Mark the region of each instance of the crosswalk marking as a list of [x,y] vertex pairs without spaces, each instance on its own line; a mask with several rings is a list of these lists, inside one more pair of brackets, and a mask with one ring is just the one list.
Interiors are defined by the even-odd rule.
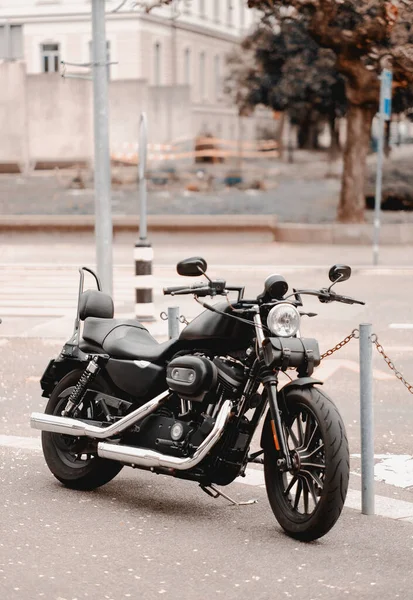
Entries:
[[[0,265],[0,318],[9,317],[59,317],[74,316],[77,306],[79,278],[77,268],[58,265]],[[127,312],[132,314],[135,300],[135,287],[133,267],[132,263],[128,266],[114,267],[114,296],[115,312]],[[160,267],[154,277],[154,295],[160,295],[164,286],[177,285],[178,276],[170,277],[170,271]],[[94,288],[94,281],[86,279],[85,284],[85,289]]]

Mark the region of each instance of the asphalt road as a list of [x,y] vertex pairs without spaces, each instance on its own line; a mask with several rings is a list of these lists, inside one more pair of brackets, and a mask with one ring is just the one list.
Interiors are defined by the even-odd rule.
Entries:
[[[348,433],[352,458],[349,501],[334,529],[320,541],[303,545],[283,535],[269,508],[259,468],[244,483],[238,482],[223,490],[239,500],[257,498],[258,504],[239,507],[206,496],[196,484],[125,468],[113,482],[92,493],[77,493],[62,488],[51,476],[38,449],[38,432],[29,429],[29,413],[45,408],[38,381],[47,361],[58,353],[61,344],[72,330],[76,292],[76,263],[93,264],[94,245],[88,236],[2,238],[0,261],[0,312],[4,312],[0,333],[0,486],[2,506],[0,513],[0,598],[24,600],[43,598],[55,600],[143,598],[206,599],[211,597],[271,599],[275,597],[302,599],[355,598],[359,599],[410,598],[413,569],[413,482],[406,467],[413,453],[413,397],[393,376],[381,357],[374,351],[375,383],[374,392],[377,513],[385,516],[363,517],[357,504],[360,487],[360,440],[358,346],[355,340],[321,365],[318,373],[342,413]],[[317,287],[327,284],[327,266],[334,262],[348,262],[355,266],[353,278],[340,287],[341,292],[365,300],[368,306],[322,305],[311,300],[305,306],[320,315],[303,323],[302,335],[318,337],[322,351],[334,345],[360,323],[369,321],[397,367],[412,382],[413,334],[411,300],[413,293],[412,248],[387,248],[381,257],[385,265],[375,270],[367,266],[371,249],[277,245],[264,239],[235,236],[224,242],[210,236],[157,237],[155,243],[156,306],[159,311],[167,307],[159,287],[178,281],[172,264],[188,254],[204,254],[210,263],[210,273],[236,283],[245,282],[249,296],[260,292],[265,277],[279,268],[293,287]],[[119,300],[117,308],[123,315],[134,309],[126,291],[130,281],[133,300],[132,239],[120,236],[115,247],[115,295]],[[42,298],[61,309],[61,315],[30,315],[30,306]],[[191,317],[200,309],[191,299],[178,299],[183,312]],[[155,334],[165,336],[165,324],[159,322],[152,327]],[[10,315],[20,301],[21,315]]]

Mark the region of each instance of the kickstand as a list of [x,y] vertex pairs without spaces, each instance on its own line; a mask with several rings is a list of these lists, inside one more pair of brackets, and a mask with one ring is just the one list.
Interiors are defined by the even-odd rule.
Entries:
[[236,506],[247,505],[251,505],[259,502],[255,499],[244,501],[239,502],[233,499],[215,487],[213,483],[208,486],[200,485],[201,489],[210,496],[214,498],[221,496],[228,500],[231,504]]

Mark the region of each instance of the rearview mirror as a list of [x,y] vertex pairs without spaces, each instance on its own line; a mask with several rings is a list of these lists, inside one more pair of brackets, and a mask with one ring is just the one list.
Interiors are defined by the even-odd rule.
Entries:
[[329,274],[329,278],[332,283],[343,282],[349,279],[351,275],[351,267],[346,265],[336,264],[330,268]]
[[205,273],[207,269],[207,264],[204,258],[198,257],[192,257],[180,261],[177,265],[177,271],[179,275],[192,277],[199,276]]

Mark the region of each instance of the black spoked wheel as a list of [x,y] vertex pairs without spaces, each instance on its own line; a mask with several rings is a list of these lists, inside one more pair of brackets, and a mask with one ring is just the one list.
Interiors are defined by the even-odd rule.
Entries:
[[264,465],[266,487],[270,503],[275,516],[286,532],[293,537],[305,541],[310,541],[325,535],[333,526],[341,513],[347,492],[349,476],[349,455],[348,444],[344,425],[335,405],[327,395],[315,388],[297,389],[287,392],[286,398],[289,414],[283,417],[283,426],[292,462],[292,470],[285,472],[277,466],[278,453],[275,449],[274,443],[267,433],[265,442]]
[[[77,437],[42,431],[42,444],[45,460],[52,474],[62,483],[68,487],[75,489],[90,490],[106,484],[118,474],[123,466],[119,463],[101,458],[96,455],[96,442],[86,437]],[[63,396],[64,391],[77,384],[83,371],[73,371],[64,377],[52,392],[45,411],[48,414],[60,415],[67,402],[67,396]],[[104,420],[104,416],[98,406],[89,401],[84,401],[79,408],[77,417],[83,419]],[[97,380],[93,385],[94,390],[105,391],[103,382]]]

